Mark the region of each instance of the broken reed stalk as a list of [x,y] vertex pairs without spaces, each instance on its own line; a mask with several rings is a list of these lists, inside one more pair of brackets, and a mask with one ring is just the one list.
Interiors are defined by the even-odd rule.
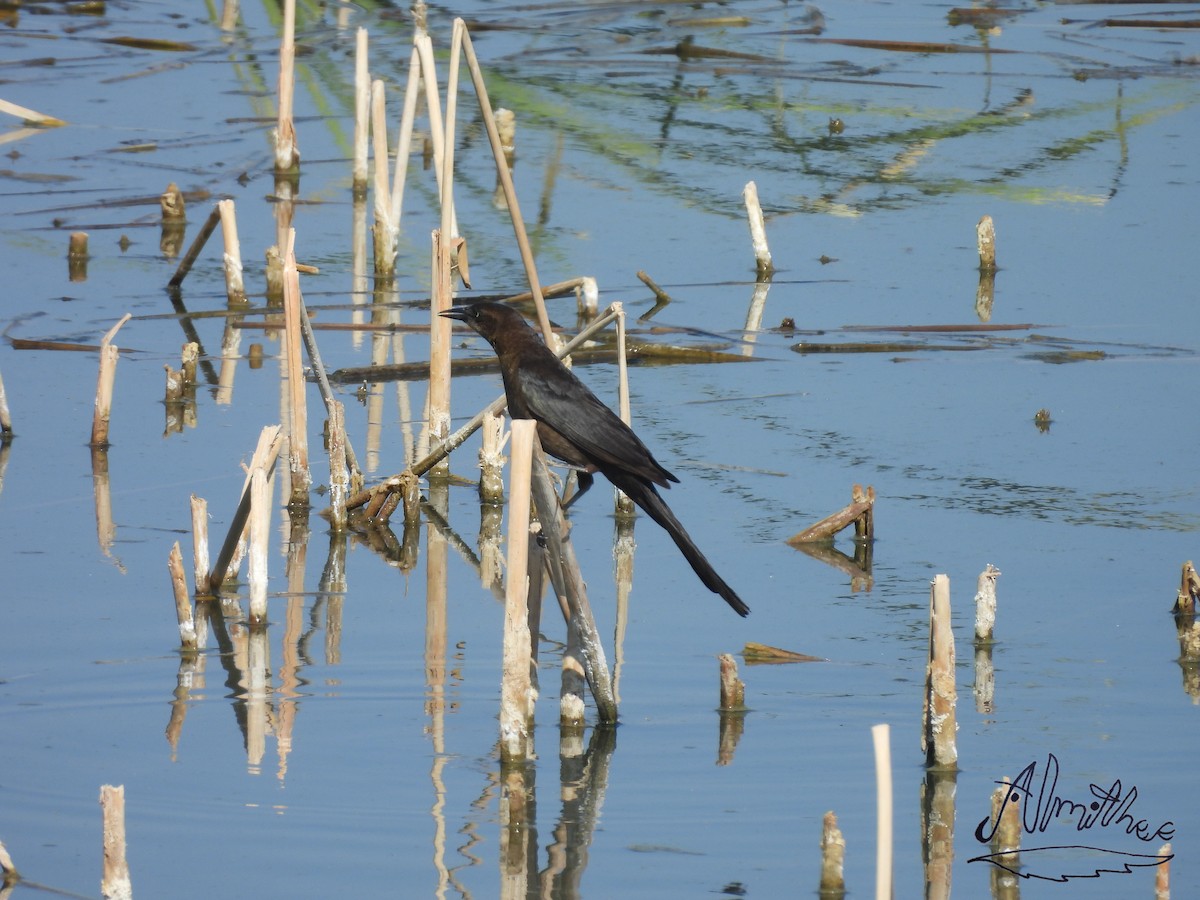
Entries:
[[873,541],[873,506],[876,498],[875,489],[871,485],[864,490],[861,485],[855,484],[852,488],[852,501],[849,505],[790,538],[785,542],[791,546],[796,546],[808,543],[833,540],[837,533],[852,523],[856,525],[856,540]]
[[500,740],[502,760],[528,759],[532,752],[531,732],[536,697],[531,682],[531,637],[528,619],[528,535],[530,527],[531,469],[536,422],[531,419],[513,422],[507,538],[508,542],[500,719]]
[[185,650],[194,650],[197,646],[197,635],[194,616],[188,592],[179,541],[175,541],[168,557],[168,569],[170,574],[180,635],[181,647]]
[[560,695],[560,724],[567,728],[583,725],[584,708],[578,676],[584,676],[592,693],[601,724],[616,724],[618,719],[617,703],[602,643],[599,636],[559,499],[551,481],[546,457],[539,442],[534,441],[532,487],[539,520],[546,542],[546,562],[567,621],[568,641],[563,656],[563,683]]
[[371,83],[368,64],[368,30],[360,26],[356,33],[355,74],[355,110],[352,169],[352,192],[355,197],[365,196],[368,184],[368,143],[370,126],[369,113]]
[[410,56],[408,78],[397,139],[396,160],[391,196],[392,201],[391,220],[397,224],[401,222],[404,190],[411,147],[412,135],[416,109],[420,94],[421,58],[419,51],[415,45]]
[[186,203],[183,193],[176,183],[170,182],[164,192],[159,199],[163,226],[186,223]]
[[949,576],[940,573],[932,580],[930,596],[930,630],[922,740],[922,748],[927,753],[927,767],[939,769],[957,769],[955,652],[951,621]]
[[127,312],[122,318],[102,339],[100,347],[100,358],[90,445],[94,450],[110,446],[108,441],[114,380],[116,367],[119,356],[119,349],[112,341],[117,331],[132,317]]
[[5,442],[11,439],[13,432],[12,421],[5,390],[2,376],[0,376],[0,435],[2,435]]
[[101,884],[101,893],[105,900],[132,900],[131,878],[126,855],[125,803],[124,786],[101,785],[99,801],[102,810],[103,832],[103,866]]
[[260,466],[251,472],[250,533],[248,560],[249,610],[248,622],[252,625],[264,625],[267,619],[268,550],[270,531],[270,491],[265,470]]
[[1001,573],[995,566],[989,563],[984,571],[980,573],[975,601],[976,605],[975,638],[976,644],[993,642],[997,600],[996,593],[996,582]]
[[[626,321],[622,303],[614,302],[611,308],[616,315],[617,341],[618,388],[619,397],[618,401],[620,418],[627,425],[631,425],[631,411],[627,365]],[[635,512],[634,504],[620,489],[614,488],[616,512],[618,516],[633,516]]]
[[40,113],[31,109],[16,104],[6,100],[0,100],[0,113],[8,114],[21,119],[23,123],[43,127],[56,127],[66,125],[66,121]]
[[330,521],[332,530],[336,533],[345,531],[347,527],[347,513],[346,502],[349,491],[349,472],[347,464],[347,444],[344,405],[339,401],[333,402],[329,417],[329,447],[328,451],[330,471],[329,498],[331,513]]
[[744,186],[743,197],[747,211],[749,228],[756,265],[757,280],[769,280],[775,270],[765,231],[764,219],[755,182],[751,181]]
[[[1172,612],[1176,614],[1190,615],[1195,612],[1197,602],[1200,598],[1200,576],[1195,568],[1192,560],[1186,560],[1182,567],[1181,584]],[[0,403],[2,403],[2,385],[0,385]],[[4,411],[0,409],[0,416]]]
[[370,112],[374,163],[374,224],[373,231],[374,269],[377,275],[386,278],[394,277],[397,252],[398,223],[391,218],[392,203],[389,184],[389,161],[387,145],[386,91],[383,80],[374,80],[371,85]]
[[238,506],[232,519],[221,549],[207,580],[208,588],[204,593],[216,595],[227,576],[237,548],[249,520],[251,506],[250,473],[258,467],[269,473],[275,465],[283,443],[280,425],[263,427],[245,479]]
[[1155,900],[1170,900],[1170,862],[1173,857],[1172,845],[1169,841],[1160,848],[1157,855],[1166,860],[1156,866],[1155,891]]
[[301,352],[302,335],[301,314],[302,300],[294,250],[295,230],[290,228],[284,259],[284,307],[286,354],[285,364],[288,384],[289,468],[291,479],[291,493],[287,504],[292,507],[307,508],[309,504],[308,492],[311,482],[307,436],[306,384],[304,376]]
[[835,813],[831,810],[824,814],[820,844],[821,854],[821,874],[818,893],[821,898],[831,900],[843,897],[845,892],[844,870],[845,838],[838,825]]
[[893,900],[893,798],[892,777],[890,753],[890,727],[886,724],[873,725],[871,730],[874,750],[877,791],[877,859],[876,900]]
[[[335,400],[319,350],[312,324],[301,295],[298,308],[303,339],[319,390],[327,412],[327,416],[331,416]],[[361,489],[363,478],[361,470],[348,435],[343,428],[343,448],[345,456],[345,462],[349,470],[350,486],[355,491]]]
[[192,494],[190,498],[191,517],[193,541],[193,569],[194,591],[198,595],[209,595],[208,573],[210,565],[209,560],[209,548],[207,503],[205,499]]
[[513,182],[505,158],[503,143],[500,137],[486,86],[466,25],[461,18],[455,18],[453,47],[460,45],[473,82],[480,110],[493,154],[494,160],[526,274],[534,300],[542,333],[548,347],[555,349],[556,345],[543,297],[534,259],[519,206]]
[[209,215],[181,260],[175,272],[168,283],[168,289],[177,289],[186,277],[206,243],[221,220],[220,204],[213,207]]
[[1020,793],[1013,790],[1010,778],[1005,776],[991,795],[991,809],[990,820],[993,831],[990,845],[993,852],[1006,855],[1001,861],[1007,867],[1017,864],[1022,828]]
[[221,224],[224,247],[223,261],[228,301],[230,305],[246,304],[246,293],[243,278],[243,268],[240,250],[234,201],[230,199],[218,201],[217,208]]
[[979,268],[981,272],[993,272],[997,269],[995,241],[995,230],[992,218],[988,215],[984,215],[977,224],[977,247],[980,261]]
[[300,155],[298,151],[293,119],[294,92],[295,28],[295,0],[284,0],[281,32],[277,120],[275,135],[275,174],[281,175],[295,172],[299,165]]
[[[414,43],[420,58],[422,79],[425,89],[426,107],[430,128],[430,136],[433,146],[434,168],[440,195],[443,172],[443,159],[445,130],[440,97],[438,91],[438,82],[431,40],[427,34],[419,33],[414,36]],[[450,235],[457,235],[457,225],[451,210],[452,220]]]
[[745,711],[745,686],[743,681],[739,678],[736,660],[731,654],[725,653],[718,656],[720,681],[719,708],[721,712]]

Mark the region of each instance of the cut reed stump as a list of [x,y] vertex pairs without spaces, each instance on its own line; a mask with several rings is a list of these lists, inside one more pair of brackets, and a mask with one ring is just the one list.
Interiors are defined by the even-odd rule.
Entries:
[[930,630],[922,736],[922,748],[926,753],[928,768],[957,769],[955,652],[951,621],[949,576],[940,573],[932,580],[930,596]]
[[795,547],[803,544],[833,540],[836,534],[851,524],[855,525],[855,540],[869,542],[874,540],[873,508],[876,497],[874,488],[869,486],[864,490],[861,485],[855,484],[852,488],[852,502],[840,511],[829,516],[787,540],[788,544]]
[[751,181],[745,185],[743,196],[747,212],[753,250],[756,262],[757,280],[762,281],[769,281],[775,270],[765,231],[764,219],[755,182]]
[[723,766],[731,763],[738,743],[744,730],[745,715],[748,710],[745,704],[745,685],[739,677],[735,658],[730,654],[719,655],[720,688],[719,705],[720,721],[717,765]]
[[500,721],[500,741],[502,760],[528,759],[532,754],[533,711],[536,695],[532,687],[531,668],[532,651],[528,612],[528,534],[530,526],[531,470],[536,424],[534,420],[517,420],[512,425],[512,462],[510,473],[507,573],[505,605]]
[[976,313],[981,322],[989,322],[994,301],[995,279],[997,270],[995,246],[995,230],[991,216],[984,215],[977,225],[977,243],[980,263],[976,302]]
[[124,786],[103,785],[100,789],[99,801],[102,809],[103,829],[103,868],[101,884],[101,892],[105,900],[133,900],[130,873],[126,856],[125,803]]
[[821,854],[821,874],[818,895],[822,900],[841,900],[845,895],[844,862],[846,845],[844,836],[838,825],[835,813],[831,810],[824,814],[820,844]]
[[69,240],[68,257],[69,281],[74,282],[82,282],[87,280],[87,263],[89,258],[88,243],[88,233],[79,231],[71,233]]

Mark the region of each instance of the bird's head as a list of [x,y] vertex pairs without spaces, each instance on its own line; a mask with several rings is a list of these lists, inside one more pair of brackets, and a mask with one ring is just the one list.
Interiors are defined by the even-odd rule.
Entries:
[[487,301],[483,301],[471,304],[455,306],[440,313],[441,316],[463,322],[488,341],[493,342],[498,332],[505,326],[529,327],[523,317],[513,308],[504,304]]

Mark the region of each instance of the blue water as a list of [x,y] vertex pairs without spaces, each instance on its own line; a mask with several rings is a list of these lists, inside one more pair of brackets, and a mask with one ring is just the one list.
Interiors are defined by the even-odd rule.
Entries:
[[[996,779],[1057,755],[1062,796],[1085,797],[1089,784],[1137,786],[1137,817],[1175,824],[1178,853],[1200,829],[1200,786],[1186,755],[1198,736],[1195,703],[1169,614],[1182,562],[1197,555],[1195,378],[1200,334],[1190,250],[1197,230],[1197,88],[1195,34],[1059,23],[1146,12],[1146,7],[1031,8],[988,39],[1012,55],[896,53],[778,36],[808,23],[799,7],[765,2],[721,7],[464,4],[496,103],[518,111],[517,187],[544,283],[586,273],[636,317],[654,305],[635,273],[643,269],[676,298],[652,320],[740,338],[754,273],[740,191],[756,180],[777,268],[763,323],[791,317],[805,334],[760,333],[748,364],[632,369],[634,426],[681,482],[669,495],[673,508],[754,611],[744,623],[705,591],[654,524],[639,519],[631,607],[620,658],[621,721],[611,756],[595,749],[585,787],[557,746],[556,613],[545,617],[530,872],[567,866],[559,891],[585,897],[804,896],[817,888],[821,815],[834,809],[847,838],[847,887],[860,897],[873,890],[876,827],[871,725],[889,723],[895,785],[896,897],[921,894],[920,720],[932,576],[951,576],[960,692],[953,890],[986,897],[989,877],[973,835]],[[156,205],[100,206],[160,193],[169,180],[212,195],[189,205],[188,241],[219,196],[235,198],[250,291],[262,290],[261,252],[275,240],[268,138],[277,32],[262,8],[250,7],[232,41],[203,16],[109,6],[107,18],[25,14],[2,38],[6,98],[71,123],[10,142],[0,186],[3,326],[8,337],[93,343],[125,313],[108,461],[114,536],[98,535],[89,434],[96,355],[0,347],[0,365],[17,436],[0,462],[0,837],[28,880],[98,896],[101,783],[125,784],[132,884],[140,896],[502,896],[497,726],[501,607],[459,550],[447,550],[448,624],[444,697],[431,691],[425,637],[429,526],[408,573],[351,538],[343,591],[322,582],[332,540],[319,516],[288,562],[287,524],[273,523],[268,716],[248,708],[234,658],[223,666],[213,640],[183,699],[166,556],[177,539],[190,572],[189,494],[207,498],[214,544],[225,533],[259,429],[279,420],[278,337],[247,329],[240,346],[264,345],[262,369],[239,362],[230,398],[206,380],[196,395],[196,425],[164,437],[163,372],[187,339],[164,289],[177,263],[160,252]],[[345,23],[302,10],[298,129],[303,157],[297,255],[322,269],[303,283],[318,323],[351,319],[349,146],[353,27],[371,27],[373,71],[402,85],[410,31],[386,10],[356,9]],[[1038,327],[994,335],[987,350],[796,355],[797,341],[914,340],[909,334],[839,331],[844,326],[977,322],[974,225],[984,213],[995,218],[1000,269],[990,322]],[[478,291],[524,288],[508,221],[490,205],[494,178],[474,110],[464,95],[457,202]],[[845,574],[788,547],[783,540],[845,504],[856,481],[878,491],[872,590],[854,593]],[[822,8],[829,37],[981,43],[974,29],[947,25],[947,7],[842,3]],[[828,663],[741,667],[751,711],[731,762],[718,767],[717,657],[750,640],[826,657]],[[367,411],[343,385],[352,440],[372,479],[399,472],[424,399],[423,384],[382,386],[382,443],[367,448]],[[603,636],[615,630],[609,490],[599,486],[574,514],[574,538]],[[991,561],[1000,567],[995,709],[974,710],[971,634],[976,575]],[[432,178],[414,157],[401,250],[400,300],[427,297]],[[1149,896],[1153,871],[1068,883],[1022,882],[1025,898]],[[224,308],[220,255],[214,240],[185,282],[182,301],[192,313]],[[1058,821],[1025,844],[1078,843],[1154,854],[1115,827],[1084,832]],[[319,331],[328,368],[370,364],[370,338]],[[679,60],[639,51],[673,46],[688,33],[700,44],[781,61]],[[474,554],[480,512],[473,489],[451,488],[448,521]],[[455,381],[454,416],[463,421],[501,390],[495,375]],[[87,281],[68,281],[67,231],[91,232]],[[190,42],[194,50],[149,52],[98,42],[117,35]],[[1171,865],[1176,896],[1200,890],[1200,871],[1184,851]],[[215,373],[224,321],[193,321]],[[315,481],[326,481],[316,392],[309,394]],[[590,365],[583,375],[605,399],[616,397],[613,370]],[[694,25],[692,16],[745,14],[747,27]],[[1047,352],[1104,351],[1105,358],[1054,364]],[[475,476],[474,443],[453,458],[456,474]],[[406,359],[423,359],[422,337],[403,337]],[[436,44],[445,46],[449,16],[431,17]],[[486,356],[481,342],[461,339],[456,354]],[[1045,435],[1032,422],[1044,406],[1055,420]],[[552,314],[573,325],[570,298]],[[427,322],[419,302],[401,321]],[[593,826],[572,803],[598,808]]]

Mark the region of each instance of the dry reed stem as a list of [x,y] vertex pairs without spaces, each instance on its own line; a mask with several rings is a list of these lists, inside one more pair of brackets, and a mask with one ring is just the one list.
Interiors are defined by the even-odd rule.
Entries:
[[1007,775],[991,794],[991,826],[993,830],[991,848],[993,852],[1005,854],[1007,858],[1002,860],[1006,867],[1015,865],[1020,848],[1020,839],[1022,830],[1021,805],[1021,797],[1020,792],[1013,791],[1011,779]]
[[420,94],[421,58],[419,50],[414,46],[410,56],[408,76],[405,92],[401,118],[398,132],[394,178],[391,194],[392,203],[391,212],[391,220],[399,225],[402,220],[403,197],[406,181],[416,109]]
[[339,401],[334,401],[330,410],[329,425],[329,454],[330,474],[329,495],[331,514],[330,521],[332,529],[336,532],[345,531],[347,526],[346,498],[349,492],[349,476],[346,451],[347,443],[344,405]]
[[192,494],[190,498],[191,519],[193,540],[193,568],[194,590],[197,595],[208,595],[210,591],[208,573],[210,569],[207,502],[205,499]]
[[[1181,584],[1172,612],[1179,614],[1191,614],[1195,612],[1197,602],[1200,598],[1200,576],[1197,572],[1192,561],[1188,560],[1182,565]],[[2,385],[0,385],[0,402],[2,402]]]
[[221,213],[219,203],[212,210],[183,257],[168,284],[168,289],[177,289],[188,274],[206,243],[221,220]]
[[618,715],[617,704],[602,643],[599,637],[583,580],[560,503],[551,481],[546,457],[539,442],[535,441],[533,451],[533,494],[546,544],[546,561],[567,621],[568,640],[563,659],[563,685],[560,695],[560,724],[571,727],[583,724],[583,706],[581,690],[577,686],[578,677],[585,677],[594,698],[601,723],[616,724]]
[[749,228],[756,265],[757,276],[760,281],[769,279],[775,270],[765,231],[764,219],[755,182],[751,181],[744,186],[743,197],[747,211]]
[[862,540],[873,540],[873,507],[876,497],[874,488],[869,485],[865,491],[857,484],[852,486],[852,503],[785,541],[792,547],[808,543],[832,540],[837,533],[852,523],[856,525],[856,532],[860,532]]
[[384,277],[394,276],[397,251],[398,222],[391,219],[392,202],[389,184],[389,168],[387,144],[386,93],[383,80],[374,80],[371,85],[370,112],[374,164],[374,201],[373,205],[374,221],[373,239],[375,272]]
[[877,792],[877,845],[876,900],[893,900],[893,795],[890,750],[890,727],[886,724],[873,725],[871,730],[874,749]]
[[776,663],[825,662],[825,658],[802,653],[755,642],[746,642],[742,651],[743,657],[748,664]]
[[352,172],[352,191],[355,196],[365,196],[368,183],[368,140],[370,127],[369,110],[371,84],[369,72],[368,30],[360,26],[356,33],[355,76],[355,109]]
[[237,548],[249,520],[251,504],[250,484],[252,471],[260,467],[269,473],[274,467],[283,443],[280,425],[263,427],[248,469],[237,508],[216,561],[208,577],[208,589],[206,593],[216,595],[227,576]]
[[0,435],[3,435],[5,442],[10,439],[14,432],[13,431],[12,421],[5,390],[2,375],[0,375]]
[[1002,572],[990,563],[979,575],[975,601],[976,605],[975,636],[976,643],[991,643],[993,639],[997,606],[996,583]]
[[168,567],[171,578],[182,649],[193,650],[197,647],[197,635],[194,616],[188,592],[179,541],[175,541],[169,554]]
[[94,448],[103,448],[109,445],[108,441],[114,380],[116,367],[119,356],[119,348],[111,342],[117,331],[132,317],[127,312],[118,323],[110,329],[102,339],[100,347],[100,358],[90,446]]
[[955,649],[951,627],[950,588],[948,575],[938,574],[931,583],[929,658],[927,667],[925,711],[922,735],[922,747],[927,753],[927,765],[932,768],[953,769],[957,767],[956,734],[957,730],[956,715]]
[[87,280],[87,265],[89,257],[87,232],[78,231],[70,234],[68,250],[68,273],[70,282],[81,282]]
[[261,466],[251,472],[251,488],[250,535],[248,559],[249,609],[249,624],[254,625],[266,624],[267,614],[268,557],[271,505],[267,474]]
[[454,21],[455,48],[460,44],[473,82],[481,114],[493,153],[495,163],[524,267],[537,310],[539,324],[548,347],[555,349],[556,343],[545,306],[538,275],[512,179],[506,164],[503,145],[501,141],[487,90],[468,30],[460,17]]
[[491,504],[503,503],[504,498],[503,469],[506,459],[503,452],[507,439],[504,432],[504,417],[498,413],[484,419],[481,427],[482,435],[482,443],[479,453],[479,462],[481,473],[479,484],[479,493],[482,501]]
[[[430,126],[430,137],[433,145],[434,169],[441,196],[441,182],[443,174],[443,159],[445,131],[435,63],[431,40],[427,34],[415,34],[414,43],[421,61],[421,72],[425,90],[426,107]],[[457,235],[457,223],[451,210],[452,221],[450,231],[451,236]]]
[[846,845],[844,836],[838,826],[835,813],[831,810],[824,814],[820,844],[821,854],[821,874],[819,886],[819,893],[822,898],[842,897],[845,891],[844,870],[844,861]]
[[311,484],[307,434],[306,384],[303,373],[301,309],[303,302],[300,290],[294,250],[295,230],[290,228],[284,259],[284,305],[287,384],[289,455],[289,469],[291,477],[291,493],[287,505],[305,508],[309,505],[308,491]]
[[231,32],[235,29],[240,10],[240,0],[224,0],[221,14],[219,27],[222,31]]
[[186,222],[186,203],[183,193],[176,183],[170,182],[164,192],[159,199],[161,215],[163,225],[178,224]]
[[[627,425],[631,425],[631,411],[627,364],[627,341],[625,313],[621,302],[615,302],[610,308],[616,313],[619,410],[620,419]],[[620,516],[632,516],[635,512],[634,503],[618,489],[614,488],[616,513]]]
[[275,173],[282,174],[292,172],[298,167],[300,159],[293,120],[294,91],[295,27],[295,0],[284,0],[283,17],[281,33],[277,121],[275,136]]
[[643,270],[636,271],[636,277],[641,281],[652,291],[659,306],[672,302],[671,296],[662,288]]
[[[302,297],[299,305],[300,323],[305,346],[327,414],[332,415],[335,400],[319,350],[312,324]],[[362,489],[363,475],[348,435],[343,427],[342,436],[345,462],[349,470],[350,490],[355,491]]]
[[1170,900],[1170,861],[1173,857],[1172,846],[1169,842],[1160,847],[1157,856],[1167,858],[1156,867],[1155,890],[1155,900]]
[[995,271],[997,267],[996,261],[995,230],[992,218],[988,215],[984,215],[977,224],[977,246],[980,262],[979,267],[981,271]]
[[530,526],[531,466],[536,424],[532,419],[513,422],[509,490],[507,574],[506,584],[500,719],[501,758],[511,760],[528,758],[532,751],[530,738],[536,697],[531,684],[531,637],[528,621],[528,535]]
[[738,676],[737,662],[731,654],[726,653],[719,656],[719,677],[720,686],[719,697],[719,708],[722,712],[745,711],[745,684]]
[[40,127],[57,127],[67,125],[66,121],[50,116],[5,100],[0,100],[0,113],[6,114],[20,118],[23,123]]
[[[432,234],[432,268],[433,294],[431,302],[429,384],[427,399],[428,407],[427,434],[430,445],[444,443],[450,433],[450,396],[451,364],[450,343],[451,321],[439,314],[451,308],[451,266],[449,242],[445,232],[436,229]],[[449,471],[448,461],[439,461],[433,468],[435,477],[445,477]]]
[[243,267],[239,242],[234,201],[230,199],[218,201],[217,208],[221,224],[224,247],[223,260],[228,302],[232,305],[244,304],[247,300],[243,277]]
[[102,810],[103,830],[103,868],[101,884],[101,892],[105,900],[132,900],[131,878],[126,855],[125,805],[124,786],[101,785],[99,799]]

